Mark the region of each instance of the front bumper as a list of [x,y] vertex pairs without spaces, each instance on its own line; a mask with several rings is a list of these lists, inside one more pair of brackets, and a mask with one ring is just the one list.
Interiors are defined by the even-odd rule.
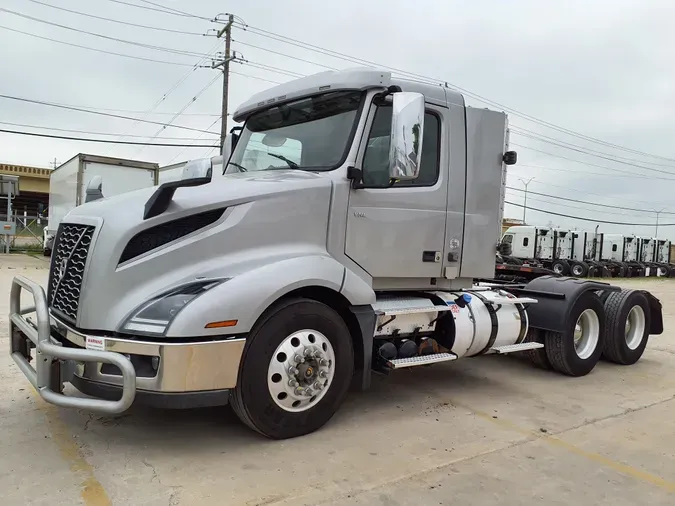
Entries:
[[[10,355],[45,401],[60,406],[78,408],[110,414],[122,413],[136,401],[163,407],[184,407],[222,404],[226,402],[228,390],[235,386],[245,342],[245,338],[232,338],[215,341],[191,342],[151,342],[96,335],[86,335],[68,327],[50,316],[45,293],[41,286],[22,276],[13,278],[10,299]],[[74,397],[63,394],[63,384],[68,382],[93,398]],[[31,293],[35,302],[34,306],[21,308],[21,295],[23,288]],[[27,316],[35,312],[36,323]],[[156,367],[138,367],[155,362]],[[30,356],[34,348],[36,357]]]

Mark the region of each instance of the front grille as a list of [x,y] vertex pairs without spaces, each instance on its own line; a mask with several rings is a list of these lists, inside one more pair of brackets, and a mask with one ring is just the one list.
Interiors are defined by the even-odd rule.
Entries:
[[56,237],[52,256],[48,290],[48,299],[50,308],[72,323],[76,321],[82,284],[86,262],[95,229],[94,226],[75,224],[61,224]]

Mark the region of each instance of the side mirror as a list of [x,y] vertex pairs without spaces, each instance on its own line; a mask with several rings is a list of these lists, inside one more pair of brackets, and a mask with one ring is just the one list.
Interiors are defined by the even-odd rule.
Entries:
[[212,177],[212,162],[211,158],[205,158],[203,159],[199,159],[188,161],[182,170],[181,180],[199,179]]
[[104,198],[102,191],[102,176],[98,175],[92,178],[89,182],[86,188],[85,197],[85,203],[90,202]]
[[420,93],[412,92],[397,92],[392,95],[392,109],[391,138],[389,157],[389,175],[391,179],[402,181],[417,179],[419,173],[421,160],[425,107],[424,96]]

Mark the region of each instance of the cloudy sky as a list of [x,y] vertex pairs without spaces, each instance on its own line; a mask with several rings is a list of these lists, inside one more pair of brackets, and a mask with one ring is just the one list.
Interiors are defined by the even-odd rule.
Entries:
[[[675,240],[675,213],[675,69],[673,62],[675,3],[671,1],[590,1],[544,2],[540,0],[410,1],[393,0],[343,1],[337,4],[296,0],[212,1],[208,0],[2,0],[0,10],[0,95],[59,104],[159,123],[147,123],[0,98],[0,129],[127,141],[211,145],[218,139],[222,82],[217,71],[193,66],[211,64],[208,55],[223,48],[212,33],[222,26],[209,20],[222,12],[233,12],[253,29],[233,31],[233,48],[249,62],[232,66],[230,111],[253,93],[296,76],[333,68],[354,67],[354,63],[279,40],[278,35],[449,83],[470,92],[469,104],[484,107],[475,95],[505,106],[510,113],[512,147],[519,152],[519,163],[509,169],[507,201],[523,204],[522,180],[531,179],[528,207],[596,220],[654,224],[661,208],[659,234]],[[155,161],[162,165],[215,153],[211,148],[144,147],[69,141],[0,133],[0,162],[47,167],[55,158],[58,164],[81,152]],[[528,223],[593,230],[596,224],[527,209]],[[600,224],[600,231],[654,235],[654,227]],[[522,208],[506,205],[506,216],[522,219]],[[164,9],[177,9],[195,16],[170,14]],[[166,122],[187,128],[161,127]],[[148,26],[135,27],[109,20]]]

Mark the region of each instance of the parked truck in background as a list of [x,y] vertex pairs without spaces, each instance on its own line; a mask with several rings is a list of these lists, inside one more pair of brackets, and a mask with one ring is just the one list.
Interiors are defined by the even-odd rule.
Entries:
[[[22,275],[14,278],[10,300],[11,356],[43,398],[53,404],[114,414],[127,410],[134,401],[181,408],[229,403],[242,422],[267,437],[279,439],[303,435],[319,429],[335,414],[351,387],[368,389],[373,371],[384,373],[475,356],[524,352],[539,366],[577,377],[590,373],[602,355],[614,363],[631,364],[640,359],[650,335],[663,333],[661,302],[647,291],[622,289],[606,283],[561,277],[542,277],[525,284],[492,282],[500,234],[507,165],[516,163],[516,154],[508,149],[508,123],[505,113],[466,106],[463,96],[449,88],[393,78],[390,73],[371,68],[321,73],[285,83],[250,97],[232,116],[243,125],[230,159],[216,172],[217,158],[187,162],[179,180],[74,207],[61,221],[56,239],[47,290]],[[88,395],[87,399],[63,393],[65,381]],[[21,290],[32,292],[34,307],[21,307]]]
[[661,239],[641,238],[633,235],[613,234],[517,225],[510,227],[504,231],[501,242],[510,245],[510,254],[502,257],[504,262],[512,266],[517,265],[550,269],[556,274],[577,277],[623,277],[654,276],[672,276],[675,272],[670,263],[670,241]]
[[53,249],[53,240],[63,218],[77,206],[84,204],[86,197],[86,190],[90,182],[98,176],[104,181],[103,193],[106,197],[110,197],[133,190],[150,187],[158,184],[158,172],[159,166],[155,163],[85,154],[80,153],[53,170],[50,175],[50,185],[48,219],[48,224],[43,234],[43,251],[45,256],[50,256]]

